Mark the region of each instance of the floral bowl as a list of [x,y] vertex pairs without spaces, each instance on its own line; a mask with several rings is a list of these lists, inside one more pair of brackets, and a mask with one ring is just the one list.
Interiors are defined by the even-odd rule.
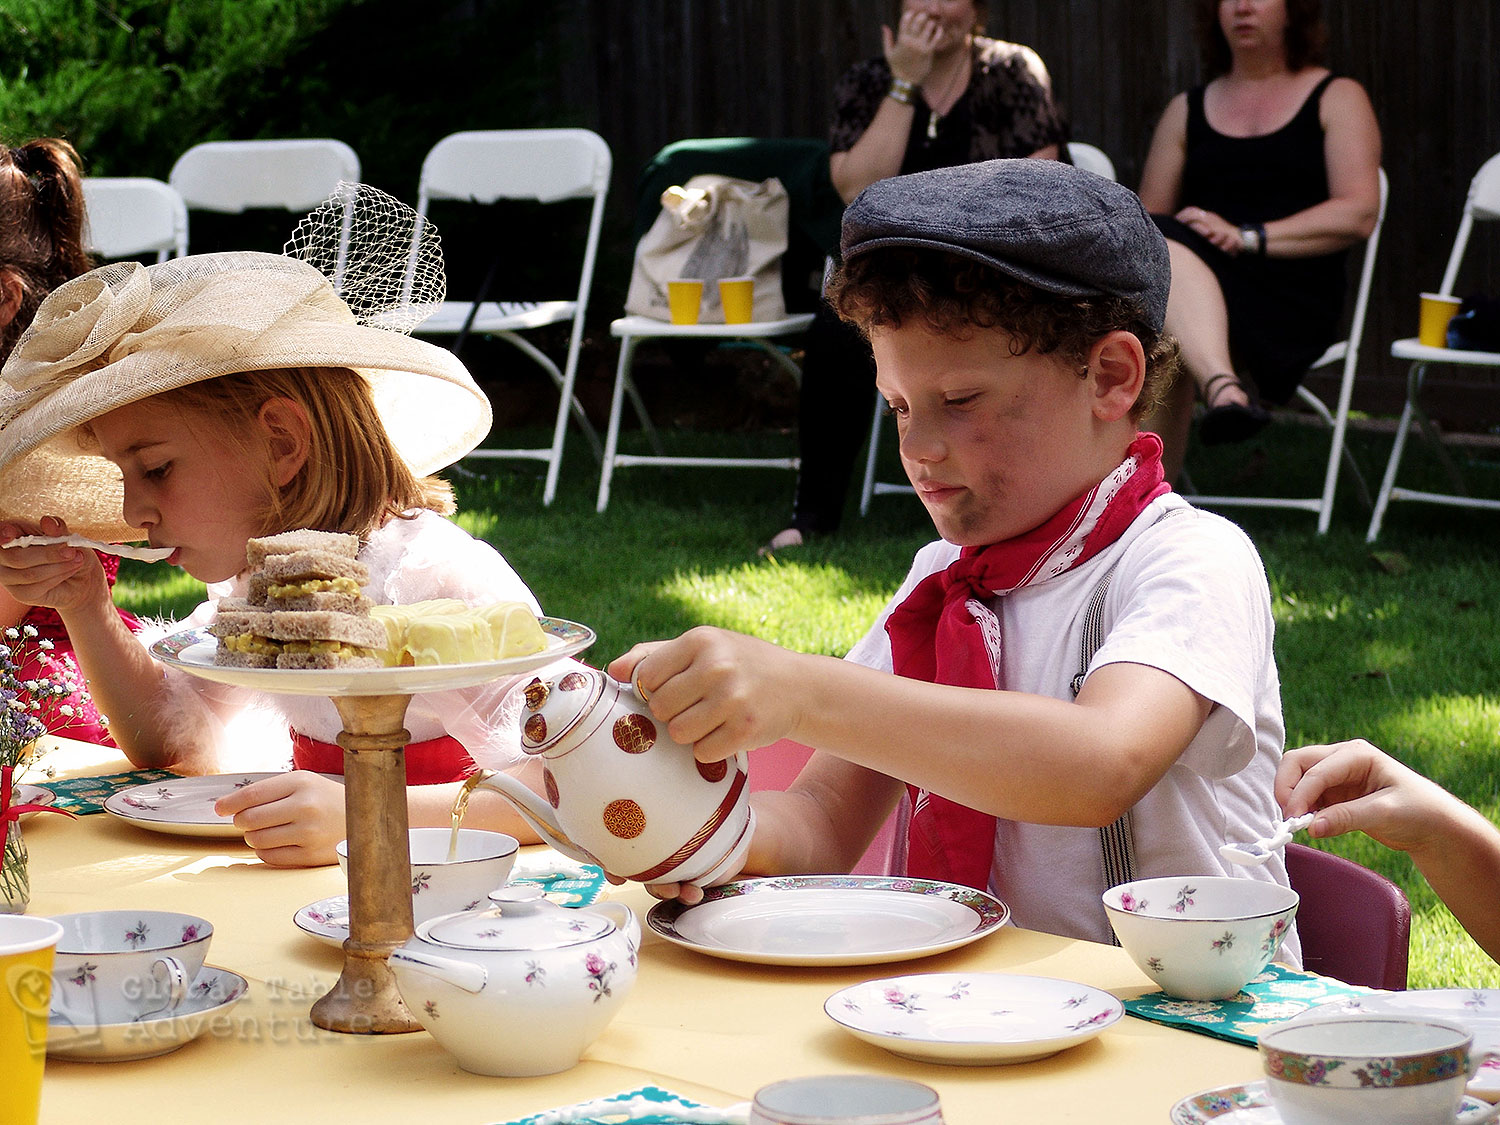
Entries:
[[1220,876],[1173,876],[1123,883],[1103,893],[1103,903],[1119,942],[1140,968],[1169,996],[1193,1000],[1231,999],[1271,961],[1292,926],[1300,898],[1288,887],[1257,879]]
[[1410,1125],[1447,1125],[1456,1119],[1471,1066],[1472,1033],[1460,1025],[1422,1017],[1384,1016],[1344,1016],[1296,1019],[1264,1031],[1257,1040],[1268,1093],[1282,1120],[1290,1125],[1324,1125],[1348,1121]]

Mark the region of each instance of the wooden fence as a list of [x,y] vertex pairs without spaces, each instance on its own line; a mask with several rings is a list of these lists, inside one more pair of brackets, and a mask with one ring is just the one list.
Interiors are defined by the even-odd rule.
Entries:
[[[890,18],[890,0],[558,0],[551,41],[536,44],[541,94],[530,112],[511,106],[493,127],[567,123],[593,128],[610,143],[615,159],[611,228],[616,241],[627,238],[636,171],[658,148],[674,140],[697,136],[826,136],[833,83],[849,64],[879,52],[879,25]],[[1392,194],[1368,321],[1356,407],[1387,413],[1399,404],[1405,373],[1388,355],[1389,340],[1414,333],[1417,292],[1439,282],[1471,175],[1500,147],[1500,4],[1490,0],[1326,0],[1332,67],[1366,85],[1381,121]],[[1188,0],[990,0],[990,34],[1033,45],[1047,62],[1076,138],[1097,144],[1114,158],[1122,182],[1135,186],[1156,119],[1171,95],[1198,81],[1199,65]],[[1481,228],[1458,291],[1500,295],[1500,240]],[[1447,397],[1446,425],[1483,430],[1500,423],[1497,397],[1456,390]],[[624,279],[599,278],[600,301],[617,300]]]

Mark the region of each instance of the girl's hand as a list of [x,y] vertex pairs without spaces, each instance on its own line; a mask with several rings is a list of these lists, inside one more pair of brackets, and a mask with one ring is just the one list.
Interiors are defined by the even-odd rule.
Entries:
[[695,627],[673,641],[639,644],[607,666],[610,676],[635,683],[646,699],[651,715],[667,724],[668,735],[676,742],[693,746],[696,759],[711,763],[794,736],[798,720],[798,665],[804,657],[755,638],[713,627]]
[[934,54],[942,33],[941,23],[923,12],[908,10],[902,13],[895,32],[887,25],[882,25],[883,54],[894,77],[920,86],[929,76],[934,62]]
[[1217,248],[1231,256],[1238,256],[1242,250],[1241,234],[1239,227],[1213,212],[1190,206],[1179,211],[1175,217],[1208,240]]
[[14,520],[0,523],[0,584],[18,601],[26,605],[53,608],[64,614],[90,604],[110,601],[109,585],[97,556],[93,551],[59,544],[22,547],[4,547],[10,541],[32,534],[60,536],[69,534],[65,521],[48,515],[35,526]]
[[1286,752],[1275,776],[1275,795],[1289,818],[1315,809],[1318,813],[1308,831],[1316,839],[1360,830],[1387,847],[1412,853],[1433,846],[1443,825],[1460,803],[1457,798],[1361,738],[1336,744],[1304,747]]
[[346,837],[344,785],[306,770],[294,770],[249,784],[217,800],[214,810],[221,816],[232,817],[235,825],[245,831],[245,839],[264,863],[276,867],[301,867],[326,865],[338,862],[334,846]]

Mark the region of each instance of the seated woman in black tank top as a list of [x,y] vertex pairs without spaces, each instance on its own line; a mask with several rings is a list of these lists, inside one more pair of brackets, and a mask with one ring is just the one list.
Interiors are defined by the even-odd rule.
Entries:
[[1325,31],[1318,0],[1197,0],[1198,29],[1209,83],[1174,97],[1157,124],[1139,193],[1169,241],[1173,281],[1165,328],[1179,340],[1188,374],[1146,426],[1163,436],[1169,480],[1180,470],[1194,401],[1205,402],[1201,438],[1207,443],[1245,440],[1261,430],[1271,417],[1261,402],[1289,401],[1311,362],[1338,338],[1345,290],[1344,252],[1372,233],[1379,209],[1380,132],[1368,96],[1355,80],[1333,76],[1321,63]]

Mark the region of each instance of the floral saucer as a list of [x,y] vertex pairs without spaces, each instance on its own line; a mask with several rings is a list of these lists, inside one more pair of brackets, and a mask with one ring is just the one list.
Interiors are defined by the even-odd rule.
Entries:
[[[25,783],[16,783],[15,789],[14,803],[20,805],[34,805],[48,807],[53,806],[57,799],[55,792],[50,789],[41,786]],[[25,820],[38,814],[34,811],[22,814],[21,819]]]
[[952,1064],[1018,1063],[1040,1059],[1093,1038],[1124,1015],[1123,1004],[1111,994],[1081,983],[1042,977],[979,972],[910,975],[863,982],[834,993],[825,1004],[825,1013],[856,1036],[906,1058]]
[[149,1016],[129,1023],[77,1026],[54,1013],[48,1025],[46,1053],[49,1058],[74,1061],[99,1062],[129,1061],[154,1057],[174,1051],[203,1034],[232,1006],[244,996],[248,986],[245,977],[222,968],[204,965],[180,1005],[170,1013]]
[[[1250,1083],[1220,1087],[1195,1094],[1178,1102],[1171,1110],[1170,1120],[1174,1125],[1205,1125],[1210,1122],[1220,1125],[1282,1125],[1283,1119],[1271,1103],[1263,1080]],[[1490,1108],[1489,1103],[1466,1095],[1454,1125],[1463,1125]]]

